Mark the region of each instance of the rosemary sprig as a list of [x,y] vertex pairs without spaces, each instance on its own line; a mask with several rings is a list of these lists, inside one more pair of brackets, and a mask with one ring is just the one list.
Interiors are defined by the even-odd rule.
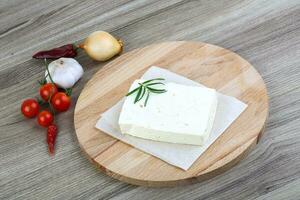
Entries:
[[159,82],[164,80],[166,79],[160,78],[154,78],[156,79],[151,79],[138,84],[140,85],[139,86],[128,93],[126,96],[129,96],[133,94],[137,93],[135,99],[134,98],[134,103],[136,103],[143,99],[143,98],[146,94],[145,102],[144,100],[144,106],[146,106],[149,99],[150,93],[154,93],[159,94],[167,92],[167,90],[166,89],[162,89],[154,88],[153,87],[157,85],[166,85],[162,82]]

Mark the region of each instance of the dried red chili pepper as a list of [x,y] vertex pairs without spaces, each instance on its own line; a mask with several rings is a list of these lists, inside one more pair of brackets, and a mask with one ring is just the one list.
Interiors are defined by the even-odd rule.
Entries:
[[49,126],[47,130],[47,139],[49,154],[52,155],[54,154],[54,148],[57,134],[58,130],[57,126],[54,124],[53,124]]
[[73,58],[76,57],[77,53],[76,50],[77,48],[72,44],[68,44],[63,46],[49,50],[37,52],[37,53],[33,55],[33,58],[40,59],[46,59],[44,58],[53,59],[57,59],[63,57]]

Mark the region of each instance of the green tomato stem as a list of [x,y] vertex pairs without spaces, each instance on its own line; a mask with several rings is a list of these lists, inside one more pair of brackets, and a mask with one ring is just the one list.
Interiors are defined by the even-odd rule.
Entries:
[[52,83],[53,85],[54,83],[54,82],[51,76],[48,66],[47,59],[46,58],[44,59],[47,73],[48,77],[49,75],[50,80]]
[[[51,76],[48,66],[47,59],[46,58],[44,59],[47,73],[47,76],[45,77],[49,76],[51,82],[54,86],[55,87],[56,87],[54,82]],[[55,115],[55,111],[51,104],[51,102],[50,102],[53,95],[53,93],[51,93],[49,98],[48,101],[49,106],[51,111],[52,111],[53,115]]]

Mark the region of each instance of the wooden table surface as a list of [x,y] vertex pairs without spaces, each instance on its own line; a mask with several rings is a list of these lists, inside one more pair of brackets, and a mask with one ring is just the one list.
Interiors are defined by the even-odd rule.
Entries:
[[[23,0],[1,0],[0,5],[0,167],[0,199],[133,199],[260,199],[300,199],[300,0],[282,0],[278,1],[264,0],[189,1],[171,0],[166,1],[150,0],[129,1],[125,0],[85,1],[77,0],[55,1]],[[261,74],[267,86],[270,99],[270,113],[265,133],[256,147],[244,160],[230,170],[212,179],[196,184],[181,187],[157,189],[133,186],[113,179],[97,170],[84,156],[79,147],[74,130],[73,117],[74,109],[59,115],[57,119],[60,130],[57,140],[57,153],[53,159],[48,156],[45,141],[45,130],[39,128],[33,120],[25,120],[20,113],[20,105],[23,99],[37,96],[39,87],[37,80],[42,77],[44,70],[42,62],[31,59],[31,55],[38,50],[46,49],[69,43],[80,42],[90,33],[97,30],[106,30],[125,41],[125,52],[150,44],[164,41],[183,40],[203,41],[227,48],[237,53],[249,61]],[[81,53],[77,59],[85,68],[84,76],[74,90],[73,101],[73,109],[77,98],[84,85],[105,63],[99,64]]]

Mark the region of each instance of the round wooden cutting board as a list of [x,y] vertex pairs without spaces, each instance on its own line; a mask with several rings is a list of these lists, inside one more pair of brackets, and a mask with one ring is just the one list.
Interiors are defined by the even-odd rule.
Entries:
[[[99,70],[86,85],[77,101],[74,117],[75,129],[80,146],[90,160],[108,175],[125,182],[138,185],[151,186],[171,186],[189,183],[210,178],[215,176],[230,168],[243,158],[247,153],[257,142],[263,130],[268,114],[268,99],[265,85],[259,73],[245,60],[236,54],[223,48],[205,43],[179,41],[181,42],[169,42],[151,45],[126,53],[111,61]],[[155,157],[145,153],[110,136],[96,129],[95,125],[101,114],[126,95],[132,82],[140,77],[149,67],[154,65],[164,68],[210,87],[215,88],[221,93],[235,97],[248,104],[248,107],[239,117],[197,160],[187,171],[177,168]]]

